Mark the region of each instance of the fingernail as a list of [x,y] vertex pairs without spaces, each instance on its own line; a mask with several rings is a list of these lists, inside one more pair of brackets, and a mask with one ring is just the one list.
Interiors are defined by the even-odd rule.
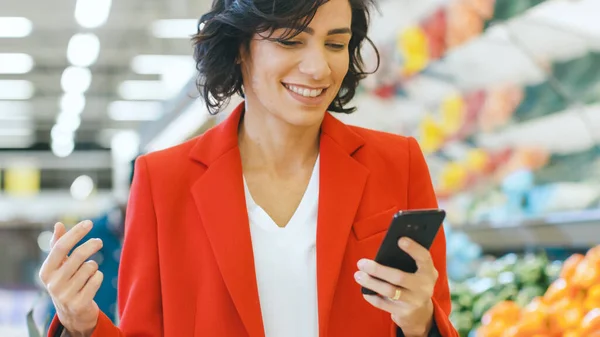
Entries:
[[357,281],[360,281],[361,279],[361,272],[355,272],[354,277]]
[[405,238],[401,238],[403,239],[400,239],[400,243],[399,243],[401,247],[406,248],[408,248],[410,244],[409,240]]
[[82,224],[84,229],[86,229],[86,230],[91,228],[92,226],[92,222],[88,220],[87,220],[82,223],[84,224]]
[[363,268],[367,265],[367,261],[364,259],[360,259],[362,260],[359,260],[357,264],[358,268],[362,269]]

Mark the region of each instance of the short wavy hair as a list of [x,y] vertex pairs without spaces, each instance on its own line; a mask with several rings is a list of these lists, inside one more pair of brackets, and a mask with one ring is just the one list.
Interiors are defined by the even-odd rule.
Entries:
[[[247,49],[254,34],[269,34],[264,38],[271,39],[269,33],[279,28],[286,28],[286,32],[281,37],[272,40],[283,40],[295,37],[310,24],[320,6],[329,0],[214,0],[210,11],[202,16],[199,21],[197,34],[193,35],[194,57],[198,73],[197,87],[210,113],[215,114],[228,104],[231,97],[237,93],[244,98],[242,72],[238,61],[240,47],[244,45]],[[349,66],[348,71],[335,98],[328,107],[330,112],[351,113],[355,111],[355,107],[347,108],[343,107],[354,98],[360,80],[372,73],[366,72],[361,52],[362,42],[367,41],[373,48],[377,57],[377,65],[374,71],[379,68],[380,58],[376,47],[367,35],[370,17],[370,9],[375,6],[374,0],[348,0],[352,10],[352,20],[351,24],[352,36],[348,46],[349,58]]]

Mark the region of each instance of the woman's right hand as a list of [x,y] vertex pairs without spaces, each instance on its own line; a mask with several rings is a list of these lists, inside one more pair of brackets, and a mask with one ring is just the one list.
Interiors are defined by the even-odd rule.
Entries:
[[51,251],[40,269],[39,277],[47,290],[55,306],[57,315],[61,323],[72,337],[91,336],[96,326],[99,315],[99,308],[95,301],[93,300],[103,280],[103,274],[98,269],[98,264],[94,261],[85,261],[102,248],[102,241],[98,239],[91,239],[76,248],[69,257],[69,252],[88,234],[92,227],[92,222],[87,220],[78,224],[67,232],[62,223],[56,223],[51,243]]

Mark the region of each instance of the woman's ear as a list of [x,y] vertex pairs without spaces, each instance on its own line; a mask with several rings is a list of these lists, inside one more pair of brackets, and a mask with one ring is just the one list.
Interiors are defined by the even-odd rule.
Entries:
[[238,55],[235,61],[238,65],[240,64],[247,59],[248,48],[247,47],[244,42],[239,45]]

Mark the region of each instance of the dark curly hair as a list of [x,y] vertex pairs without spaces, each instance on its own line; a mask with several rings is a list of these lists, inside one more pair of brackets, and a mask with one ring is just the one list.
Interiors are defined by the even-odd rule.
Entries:
[[[283,40],[295,37],[310,24],[320,6],[329,0],[214,0],[210,11],[200,18],[197,34],[193,36],[194,56],[198,73],[197,83],[198,89],[210,113],[217,114],[235,93],[244,97],[241,67],[238,63],[239,51],[242,45],[249,49],[250,42],[255,33],[267,33],[266,39],[271,39],[270,33],[279,28],[286,28],[284,35],[272,40]],[[363,59],[360,52],[363,41],[367,40],[375,50],[377,57],[377,71],[380,61],[378,51],[374,44],[367,36],[370,8],[375,5],[374,0],[348,0],[352,10],[352,36],[348,46],[349,56],[349,69],[335,98],[327,109],[333,112],[350,113],[356,110],[356,107],[347,108],[343,107],[354,97],[359,81],[371,73],[365,72]]]

